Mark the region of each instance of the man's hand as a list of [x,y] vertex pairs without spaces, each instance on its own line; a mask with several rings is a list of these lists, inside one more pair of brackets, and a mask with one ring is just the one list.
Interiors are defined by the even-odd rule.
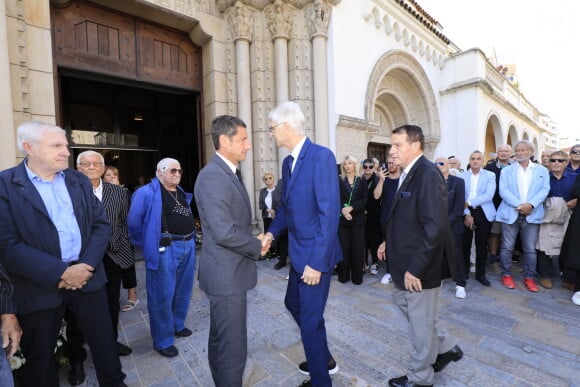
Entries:
[[[82,263],[80,263],[75,265],[69,266],[64,272],[61,277],[68,286],[65,287],[68,289],[74,290],[81,289],[85,285],[92,276],[94,269],[89,265]],[[60,288],[60,282],[59,285]]]
[[[261,251],[261,256],[265,256],[270,249],[271,247],[272,239],[269,237],[267,237],[263,234],[261,234],[256,237],[261,241],[262,248]],[[273,234],[267,233],[271,235]]]
[[576,198],[574,198],[566,203],[568,209],[572,210],[576,207],[578,199]]
[[384,171],[382,167],[379,167],[377,171],[374,173],[379,177],[379,181],[383,182],[388,175],[388,171],[386,168]]
[[321,275],[321,272],[314,269],[313,269],[307,265],[306,264],[303,274],[301,278],[305,284],[312,286],[319,284]]
[[464,222],[465,227],[469,228],[471,231],[473,228],[474,222],[474,218],[469,214],[464,217]]
[[347,206],[349,207],[343,207],[341,210],[341,212],[343,216],[346,220],[352,220],[352,216],[351,212],[353,211],[353,207],[351,206]]
[[377,255],[379,260],[386,260],[386,243],[384,240],[379,246],[377,250]]
[[422,291],[422,287],[421,280],[418,278],[414,276],[409,272],[407,271],[404,276],[404,279],[405,289],[412,292],[417,291],[415,292],[420,292]]
[[20,340],[22,335],[22,331],[15,314],[2,314],[0,318],[1,319],[1,323],[2,347],[4,349],[9,348],[7,354],[8,358],[12,357],[17,350],[20,344]]
[[520,205],[517,208],[519,214],[526,216],[531,214],[533,210],[533,208],[532,204],[528,203],[524,203]]

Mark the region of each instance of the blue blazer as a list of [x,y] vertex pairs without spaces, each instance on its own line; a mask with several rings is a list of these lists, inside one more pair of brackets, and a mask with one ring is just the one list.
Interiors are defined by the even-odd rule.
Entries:
[[[58,231],[49,216],[45,205],[38,191],[28,177],[23,162],[17,166],[0,172],[0,258],[14,285],[14,298],[19,314],[23,314],[58,307],[63,301],[57,285],[68,264],[62,261],[59,240]],[[81,291],[88,292],[97,290],[104,286],[107,281],[102,262],[109,240],[111,229],[103,205],[94,194],[89,179],[78,171],[68,169],[64,171],[66,185],[72,201],[82,240],[79,262],[87,264],[95,268],[93,275]]]
[[[496,177],[494,173],[482,168],[480,169],[478,183],[476,189],[476,197],[471,202],[471,208],[481,207],[488,221],[494,221],[496,214],[496,210],[493,201],[496,188]],[[471,187],[471,180],[472,174],[469,170],[460,174],[460,176],[465,182],[465,203],[469,198]]]
[[[517,174],[519,163],[516,163],[504,168],[500,176],[500,185],[499,189],[502,200],[497,212],[496,220],[508,224],[512,224],[517,220],[518,214],[516,208],[522,203],[520,199],[517,180]],[[543,203],[547,196],[550,190],[550,181],[548,169],[538,164],[529,164],[532,169],[532,178],[526,201],[534,206],[532,213],[525,218],[528,223],[541,224],[544,216],[544,212]]]
[[293,173],[290,177],[291,159],[288,155],[284,161],[283,168],[283,190],[282,199],[269,230],[276,238],[287,228],[289,235],[289,254],[291,258],[293,268],[299,273],[303,272],[306,265],[320,272],[328,272],[343,259],[337,234],[340,214],[340,199],[335,155],[328,149],[313,143],[307,138],[296,161]]

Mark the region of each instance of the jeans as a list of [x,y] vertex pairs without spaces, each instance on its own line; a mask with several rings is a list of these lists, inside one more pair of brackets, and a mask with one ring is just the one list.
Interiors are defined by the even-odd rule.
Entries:
[[500,252],[500,262],[502,275],[511,275],[511,269],[512,255],[518,234],[519,233],[521,241],[523,253],[522,258],[523,278],[532,278],[536,276],[536,271],[537,257],[535,249],[539,230],[539,224],[528,223],[525,216],[519,215],[516,221],[512,224],[502,223],[502,236]]
[[6,352],[2,350],[0,353],[0,382],[2,386],[7,387],[13,387],[14,385],[13,380],[13,376],[11,370],[9,362],[6,356]]
[[149,315],[151,333],[153,340],[154,349],[164,349],[174,345],[174,334],[184,328],[194,282],[195,258],[196,258],[194,239],[187,241],[172,241],[171,245],[166,247],[160,254],[158,270],[146,269],[147,306]]

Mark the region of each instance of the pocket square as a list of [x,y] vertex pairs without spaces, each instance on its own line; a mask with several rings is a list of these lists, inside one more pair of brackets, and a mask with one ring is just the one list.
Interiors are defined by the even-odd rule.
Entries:
[[404,191],[400,193],[401,198],[403,198],[410,197],[411,195],[411,193],[406,191]]

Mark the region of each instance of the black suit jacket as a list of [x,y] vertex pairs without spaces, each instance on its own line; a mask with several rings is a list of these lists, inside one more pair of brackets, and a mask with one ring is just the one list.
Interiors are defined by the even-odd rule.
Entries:
[[128,209],[128,190],[121,186],[103,182],[103,189],[102,200],[108,220],[111,225],[111,234],[107,250],[107,255],[119,266],[124,269],[129,267],[134,264],[134,256],[128,233],[127,219]]
[[462,178],[451,175],[449,175],[447,181],[447,193],[448,215],[449,223],[451,228],[451,232],[458,235],[464,233],[463,213],[465,205],[465,183]]
[[[282,190],[281,188],[282,180],[280,180],[272,193],[272,209],[275,210],[277,209],[281,201],[282,195]],[[267,195],[267,188],[265,187],[260,190],[259,199],[259,207],[262,212],[262,217],[263,219],[268,217],[266,210],[267,210],[267,206],[265,202],[265,199]]]
[[423,288],[427,289],[439,287],[443,278],[447,278],[450,274],[449,264],[454,262],[453,255],[453,245],[447,213],[447,188],[442,174],[434,164],[421,156],[412,167],[395,196],[393,203],[385,228],[387,255],[389,262],[389,266],[395,286],[400,289],[405,289],[404,282],[404,274],[408,271],[413,275],[421,280]]

